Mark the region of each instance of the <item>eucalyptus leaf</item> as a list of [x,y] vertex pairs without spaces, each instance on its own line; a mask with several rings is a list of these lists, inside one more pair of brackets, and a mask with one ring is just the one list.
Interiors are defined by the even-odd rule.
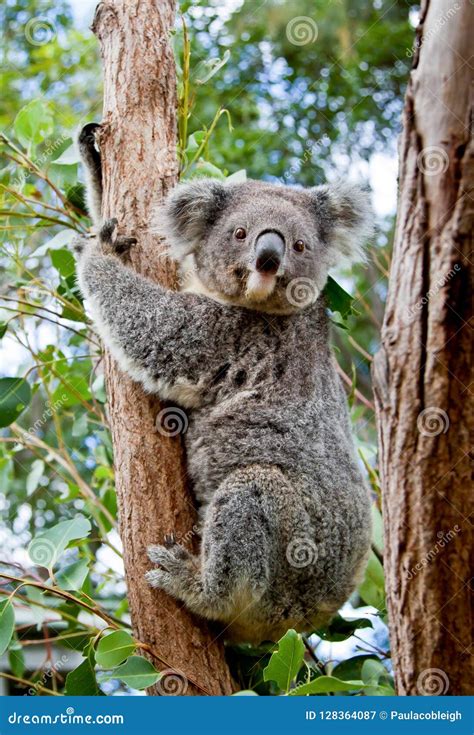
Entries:
[[68,673],[66,680],[66,694],[76,696],[96,696],[100,694],[99,687],[96,678],[93,664],[90,658],[86,657],[82,663],[74,670]]
[[303,663],[305,648],[302,638],[295,630],[291,629],[278,641],[278,649],[273,653],[267,666],[264,670],[264,681],[274,680],[281,690],[287,692],[292,682],[296,677]]
[[113,678],[119,679],[129,686],[135,689],[143,689],[153,685],[159,680],[160,674],[147,659],[140,656],[130,656],[125,663],[112,670],[107,677],[108,679]]
[[24,410],[31,400],[31,390],[29,384],[25,379],[6,377],[0,379],[0,428],[6,427],[13,423]]
[[8,599],[7,599],[0,602],[0,655],[2,655],[8,647],[10,643],[14,631],[15,619],[14,609],[12,602]]
[[14,130],[17,137],[21,144],[30,150],[52,134],[54,127],[53,115],[50,107],[47,102],[41,99],[37,99],[31,101],[19,111],[14,121]]
[[53,164],[58,165],[69,165],[79,163],[81,159],[80,158],[79,152],[75,144],[72,144],[62,152],[59,157],[52,161]]
[[371,551],[365,573],[364,581],[359,585],[358,591],[360,596],[366,604],[373,606],[379,610],[383,610],[385,606],[384,574],[382,565],[376,555]]
[[351,681],[343,681],[331,676],[321,676],[311,681],[297,687],[289,692],[289,696],[305,696],[311,694],[320,694],[358,690],[364,688],[364,682],[359,680]]
[[57,584],[61,589],[68,590],[80,590],[82,587],[89,571],[89,563],[87,559],[81,559],[68,565],[58,571],[55,576]]
[[61,522],[35,536],[28,546],[28,553],[32,562],[37,565],[52,569],[56,562],[68,545],[70,541],[86,537],[90,533],[91,527],[90,521],[81,515],[77,515],[74,519]]
[[117,666],[127,659],[135,650],[136,645],[133,639],[129,633],[123,630],[117,630],[100,639],[96,652],[96,660],[99,665],[105,668],[112,668]]

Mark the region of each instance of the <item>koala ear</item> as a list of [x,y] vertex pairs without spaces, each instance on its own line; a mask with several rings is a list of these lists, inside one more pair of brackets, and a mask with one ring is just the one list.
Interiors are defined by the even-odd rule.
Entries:
[[158,232],[166,237],[170,256],[176,260],[181,260],[193,251],[219,216],[228,201],[230,192],[222,182],[216,179],[202,178],[186,183],[178,184],[157,213],[155,220],[155,228]]
[[318,186],[310,190],[311,195],[324,236],[333,252],[333,266],[342,261],[352,263],[365,260],[364,245],[366,240],[373,232],[373,213],[371,205],[369,192],[354,183],[340,181],[334,184]]

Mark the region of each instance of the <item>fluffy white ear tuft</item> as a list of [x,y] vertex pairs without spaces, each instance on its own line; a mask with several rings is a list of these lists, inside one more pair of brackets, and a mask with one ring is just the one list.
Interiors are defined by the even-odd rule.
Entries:
[[229,196],[228,190],[222,182],[215,179],[201,178],[195,179],[188,183],[178,184],[164,203],[156,210],[153,220],[153,230],[167,239],[169,256],[178,261],[182,261],[186,256],[193,252],[205,237],[209,228],[216,220],[224,208]]
[[364,247],[368,238],[374,233],[374,217],[370,199],[370,193],[359,185],[350,182],[340,181],[333,184],[315,187],[310,191],[314,200],[331,248],[333,249],[333,265],[343,262],[352,264],[366,259]]

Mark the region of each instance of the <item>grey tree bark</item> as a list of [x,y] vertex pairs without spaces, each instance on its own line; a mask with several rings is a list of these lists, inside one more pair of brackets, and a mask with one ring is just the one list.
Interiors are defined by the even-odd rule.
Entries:
[[[106,379],[115,462],[121,533],[131,615],[135,635],[143,644],[145,653],[159,669],[168,672],[148,694],[229,694],[233,690],[220,639],[207,626],[162,592],[150,589],[143,578],[150,565],[146,551],[149,544],[162,543],[165,534],[174,531],[185,545],[196,546],[195,511],[186,480],[185,460],[180,436],[165,436],[156,429],[156,419],[161,407],[155,398],[147,395],[121,372],[111,356],[106,354]],[[118,217],[121,232],[137,235],[139,243],[134,249],[131,264],[137,271],[170,287],[175,284],[175,271],[161,255],[162,247],[148,229],[152,210],[177,180],[176,147],[176,71],[169,35],[174,24],[175,0],[108,0],[97,6],[93,29],[99,40],[104,70],[104,109],[101,136],[104,188],[103,215]]]
[[473,433],[472,390],[472,335],[471,331],[473,191],[474,178],[472,128],[472,35],[474,7],[466,0],[426,0],[422,4],[414,62],[407,89],[400,147],[400,187],[396,234],[381,348],[373,364],[378,425],[386,543],[385,570],[392,650],[398,694],[472,694],[474,676],[470,649],[473,631],[470,586],[472,563],[472,527],[470,522],[472,490],[469,453]]

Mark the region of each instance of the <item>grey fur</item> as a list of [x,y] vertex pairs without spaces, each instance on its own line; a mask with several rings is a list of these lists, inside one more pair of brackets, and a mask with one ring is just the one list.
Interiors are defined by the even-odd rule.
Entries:
[[[343,185],[305,190],[254,182],[232,184],[206,180],[178,186],[166,205],[166,226],[171,254],[192,268],[199,293],[172,293],[132,272],[115,254],[113,227],[98,239],[78,242],[78,278],[97,329],[123,369],[147,389],[188,410],[185,438],[188,466],[201,516],[201,554],[196,558],[172,538],[148,551],[156,568],[147,573],[149,583],[172,594],[200,616],[224,622],[229,639],[257,642],[280,637],[290,626],[306,632],[328,621],[353,591],[363,572],[370,542],[370,499],[355,456],[345,396],[330,349],[328,319],[322,295],[299,307],[288,296],[292,280],[304,278],[320,292],[325,284],[328,268],[340,257],[359,252],[358,237],[368,229],[368,208],[359,190]],[[254,244],[259,232],[276,229],[285,239],[287,253],[267,297],[249,291],[246,284],[254,270]],[[300,237],[307,244],[304,253],[293,252],[292,243]],[[235,241],[235,227],[247,228],[245,242]]]

